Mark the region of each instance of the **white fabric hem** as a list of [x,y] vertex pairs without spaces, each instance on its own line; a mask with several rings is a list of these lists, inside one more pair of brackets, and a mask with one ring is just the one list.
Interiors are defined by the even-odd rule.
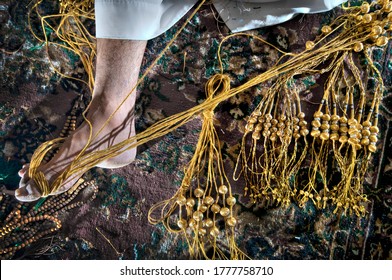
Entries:
[[191,9],[198,0],[183,0],[179,1],[175,0],[96,0],[95,2],[96,24],[96,38],[103,38],[124,39],[137,40],[148,40],[160,35],[172,26]]
[[[97,38],[125,39],[135,40],[148,40],[160,35],[171,27],[190,10],[197,0],[95,0],[96,26],[96,34]],[[344,0],[232,0],[215,0],[214,5],[220,16],[232,32],[239,32],[262,27],[281,23],[290,19],[300,13],[317,13],[327,11],[346,1]]]

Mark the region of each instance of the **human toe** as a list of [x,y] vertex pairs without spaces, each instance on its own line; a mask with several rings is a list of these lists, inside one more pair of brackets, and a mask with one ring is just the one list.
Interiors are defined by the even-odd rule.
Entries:
[[19,201],[26,202],[30,202],[38,200],[41,196],[41,195],[34,183],[30,180],[26,185],[15,190],[15,196]]
[[20,170],[19,169],[18,175],[23,178],[26,173],[27,172],[29,168],[29,164],[25,164],[25,166],[24,164]]

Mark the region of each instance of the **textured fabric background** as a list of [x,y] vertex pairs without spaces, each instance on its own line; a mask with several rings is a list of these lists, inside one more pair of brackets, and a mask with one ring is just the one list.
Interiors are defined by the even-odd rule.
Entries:
[[[93,201],[62,215],[63,227],[56,235],[46,238],[17,254],[14,258],[33,259],[188,259],[186,242],[176,235],[168,233],[162,225],[153,226],[148,223],[147,212],[153,204],[173,195],[180,183],[184,167],[191,157],[200,129],[200,119],[196,118],[173,133],[139,148],[137,159],[127,167],[114,170],[92,169],[85,177],[95,179],[99,186],[98,197]],[[239,246],[253,259],[392,259],[392,166],[391,145],[392,73],[391,44],[384,49],[374,49],[374,58],[384,77],[386,94],[381,106],[381,138],[364,184],[370,201],[366,217],[360,218],[334,215],[331,209],[318,210],[309,204],[303,209],[293,204],[286,210],[274,207],[253,206],[242,195],[243,182],[239,181],[232,184],[239,201],[236,211],[240,221],[237,229]],[[41,143],[58,135],[74,102],[81,98],[84,103],[90,94],[81,84],[62,78],[53,71],[44,46],[33,38],[27,26],[27,0],[0,0],[0,184],[9,188],[16,188],[19,179],[16,173],[22,164],[29,161],[36,147]],[[191,107],[203,100],[205,81],[217,71],[216,51],[221,38],[229,33],[227,28],[216,20],[211,6],[206,5],[188,25],[141,86],[137,103],[137,130],[141,131],[158,120]],[[216,124],[221,138],[224,142],[224,156],[229,176],[231,176],[245,122],[244,118],[250,114],[266,85],[232,98],[218,107]],[[245,39],[234,38],[225,50],[227,70],[236,85],[273,65],[279,55],[273,49]],[[305,42],[318,34],[323,23],[328,23],[340,9],[328,13],[303,16],[299,16],[287,23],[252,31],[280,48],[294,52],[301,50]],[[305,110],[312,112],[316,107],[312,103],[320,98],[322,77],[304,77],[297,80]],[[51,48],[49,55],[61,70],[72,75],[83,77],[80,64],[72,54]],[[143,71],[172,37],[179,25],[176,25],[163,35],[149,42],[144,58]]]

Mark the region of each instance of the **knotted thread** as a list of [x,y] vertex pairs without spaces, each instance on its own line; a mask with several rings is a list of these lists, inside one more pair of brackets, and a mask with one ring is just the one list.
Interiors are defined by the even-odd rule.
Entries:
[[[234,226],[238,223],[233,210],[236,204],[236,199],[233,195],[230,184],[225,171],[221,152],[220,141],[214,126],[214,110],[217,105],[213,99],[230,91],[230,79],[227,75],[217,74],[208,80],[205,89],[207,97],[205,103],[210,105],[205,107],[202,112],[202,127],[194,155],[185,169],[185,174],[180,187],[176,194],[172,198],[154,205],[149,212],[149,221],[154,224],[162,222],[169,231],[182,234],[187,241],[190,253],[192,258],[200,259],[240,259],[249,258],[236,246]],[[220,221],[224,222],[222,227]]]

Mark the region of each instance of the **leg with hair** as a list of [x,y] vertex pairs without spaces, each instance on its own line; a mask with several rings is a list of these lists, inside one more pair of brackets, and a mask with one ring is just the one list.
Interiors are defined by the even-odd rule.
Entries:
[[[90,107],[87,114],[87,118],[91,123],[93,127],[93,136],[97,133],[105,122],[134,87],[138,79],[141,64],[147,41],[118,40],[114,39],[97,39],[97,56],[95,86],[93,96]],[[137,93],[133,92],[132,94],[97,137],[93,141],[88,151],[103,149],[116,144],[130,137],[135,135],[134,115],[133,112]],[[57,177],[69,164],[72,160],[83,148],[88,141],[89,131],[89,127],[86,123],[82,123],[80,127],[71,134],[65,141],[59,151],[52,160],[38,169],[43,172],[50,183],[54,181]],[[19,188],[15,192],[16,198],[22,201],[33,201],[39,198],[40,194],[33,181],[28,176],[28,164],[18,173],[22,177]],[[113,168],[125,166],[134,160],[136,153],[136,148],[99,164],[99,167],[108,168]],[[63,192],[69,189],[79,178],[75,177],[63,184],[57,193]]]

